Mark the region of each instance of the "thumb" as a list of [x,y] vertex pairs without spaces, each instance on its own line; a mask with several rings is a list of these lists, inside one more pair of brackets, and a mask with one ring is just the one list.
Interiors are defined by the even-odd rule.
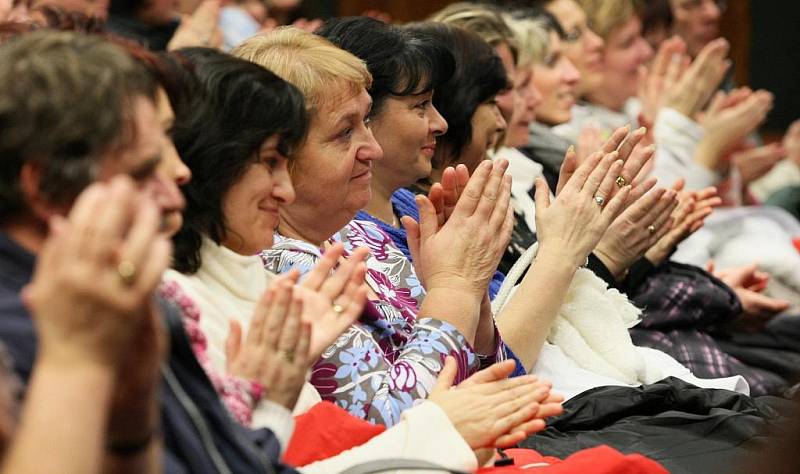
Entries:
[[448,391],[453,385],[457,375],[458,368],[455,359],[451,356],[447,356],[443,367],[439,374],[438,378],[435,385],[432,390],[431,394],[434,394]]
[[496,363],[474,374],[464,381],[460,386],[469,386],[493,382],[505,379],[511,374],[516,366],[516,362],[511,359]]
[[539,215],[540,211],[543,211],[549,208],[551,203],[550,200],[550,192],[549,187],[546,181],[542,178],[536,178],[534,185],[535,185],[535,193],[534,197],[536,214]]

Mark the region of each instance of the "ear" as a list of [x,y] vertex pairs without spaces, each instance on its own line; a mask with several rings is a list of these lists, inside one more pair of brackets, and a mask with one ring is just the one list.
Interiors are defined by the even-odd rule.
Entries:
[[64,216],[68,213],[71,203],[53,203],[40,192],[41,168],[39,164],[29,162],[23,165],[20,172],[19,183],[23,198],[31,218],[43,222],[48,222],[53,215],[60,215]]

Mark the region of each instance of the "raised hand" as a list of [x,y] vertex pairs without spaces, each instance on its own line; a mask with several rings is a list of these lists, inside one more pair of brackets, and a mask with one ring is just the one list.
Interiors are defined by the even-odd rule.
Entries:
[[183,16],[180,24],[166,48],[171,51],[186,47],[206,47],[219,48],[222,41],[222,37],[218,27],[218,23],[221,4],[220,0],[203,0],[191,15]]
[[731,66],[731,61],[726,59],[729,49],[729,44],[724,38],[718,38],[707,44],[671,88],[667,90],[667,96],[666,105],[676,110],[687,117],[692,118],[705,107],[709,100],[717,89],[725,74]]
[[542,403],[547,405],[545,412],[552,414],[560,413],[559,397],[550,395],[550,385],[538,381],[536,377],[531,375],[507,379],[514,367],[514,361],[505,361],[494,365],[477,373],[453,389],[453,383],[456,373],[456,363],[449,357],[429,398],[445,412],[455,427],[472,449],[491,447],[507,447],[515,444],[531,434],[544,429],[545,425],[543,418],[537,418]]
[[639,87],[638,96],[642,104],[642,116],[645,122],[651,125],[655,122],[657,114],[664,105],[668,95],[666,91],[670,89],[683,69],[686,55],[686,44],[680,37],[674,36],[661,43],[649,67],[642,65],[639,70]]
[[[438,212],[431,200],[423,196],[417,196],[417,204],[420,210],[420,223],[407,216],[402,219],[408,234],[409,246],[418,275],[427,287],[461,288],[481,296],[486,289],[508,243],[513,225],[513,210],[510,205],[511,176],[505,174],[509,162],[502,160],[494,163],[488,160],[481,163],[469,179],[452,210]],[[439,214],[445,222],[441,227]]]
[[51,233],[39,256],[32,281],[24,291],[23,298],[32,315],[39,341],[38,357],[67,365],[89,364],[115,373],[124,362],[132,341],[153,316],[151,301],[154,290],[170,260],[171,245],[165,237],[159,234],[160,216],[157,205],[137,192],[132,181],[126,177],[116,177],[108,184],[97,183],[87,188],[76,201],[67,219],[54,217],[51,222]]
[[[617,190],[628,184],[635,184],[636,178],[653,155],[655,149],[651,146],[640,146],[648,131],[643,127],[631,132],[629,126],[617,128],[595,153],[609,154],[615,151],[618,153],[618,159],[624,163],[614,181],[617,186],[609,197],[613,197]],[[568,151],[559,174],[559,179],[555,195],[558,195],[563,187],[576,171],[591,155],[579,159],[578,154]]]
[[800,167],[800,120],[795,120],[790,126],[785,136],[784,135],[783,146],[787,153],[787,158]]
[[[550,194],[545,181],[539,177],[535,183],[536,223],[540,246],[538,250],[552,252],[566,259],[577,267],[583,264],[587,256],[595,247],[606,230],[623,209],[631,189],[629,184],[617,189],[614,181],[622,170],[623,164],[618,158],[619,152],[615,151],[607,154],[596,153],[591,156],[568,178],[554,202],[550,203]],[[575,159],[574,150],[569,150],[562,169]]]
[[701,228],[705,219],[713,212],[713,208],[721,204],[722,200],[717,195],[716,187],[709,187],[699,191],[693,192],[682,191],[685,184],[684,180],[680,179],[673,185],[673,189],[678,193],[679,204],[672,214],[673,225],[666,234],[661,237],[645,254],[646,258],[655,265],[662,263],[674,249],[678,245],[690,235]]
[[[359,248],[346,259],[341,259],[344,249],[340,242],[327,249],[315,267],[295,289],[295,293],[303,302],[303,321],[312,325],[310,356],[312,361],[317,360],[325,349],[333,343],[335,339],[359,318],[366,302],[367,288],[365,280],[366,267],[364,263],[370,252],[364,248]],[[296,279],[296,274],[290,274],[290,278]]]
[[291,277],[277,277],[261,298],[254,312],[246,337],[242,338],[242,329],[234,319],[230,324],[230,331],[226,344],[226,368],[228,373],[249,380],[258,382],[264,390],[262,398],[270,400],[292,411],[305,381],[306,372],[314,360],[310,356],[311,325],[302,321],[303,300],[293,294],[294,285]]
[[767,174],[777,163],[787,156],[787,151],[780,142],[768,145],[762,146],[736,152],[731,155],[732,166],[738,170],[742,181],[743,187]]
[[655,178],[649,178],[644,185],[634,190],[628,200],[633,203],[613,221],[593,252],[606,266],[613,275],[618,278],[622,276],[629,267],[638,260],[672,228],[671,214],[678,205],[677,191],[660,188],[648,193],[649,189],[655,185]]
[[757,128],[765,119],[773,104],[773,95],[766,91],[753,92],[748,89],[739,89],[727,94],[718,92],[709,106],[701,122],[704,131],[704,135],[696,150],[694,160],[711,170],[719,170],[727,164],[723,158],[729,153],[742,145],[743,139]]

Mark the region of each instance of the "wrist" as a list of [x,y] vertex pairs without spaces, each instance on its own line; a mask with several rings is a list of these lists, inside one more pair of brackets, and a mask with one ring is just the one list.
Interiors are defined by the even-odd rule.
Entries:
[[598,246],[593,253],[603,264],[615,279],[617,281],[623,280],[627,272],[627,270],[630,265],[618,261],[611,257],[608,253],[604,251],[602,247]]
[[546,262],[552,265],[554,268],[572,272],[586,265],[589,252],[576,252],[569,250],[568,246],[547,246],[540,244],[539,248],[536,255],[537,262]]

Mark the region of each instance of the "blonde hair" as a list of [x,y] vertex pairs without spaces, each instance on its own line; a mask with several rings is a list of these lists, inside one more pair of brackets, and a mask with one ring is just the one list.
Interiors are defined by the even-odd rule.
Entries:
[[520,67],[533,66],[531,65],[542,63],[549,52],[550,48],[550,32],[549,34],[545,20],[531,18],[515,19],[508,15],[504,15],[506,22],[514,33],[519,49],[517,64]]
[[583,9],[587,17],[589,27],[603,39],[607,41],[614,30],[622,26],[639,13],[642,4],[636,0],[578,0],[578,2]]
[[332,100],[341,100],[346,97],[330,97],[337,84],[348,88],[354,95],[371,86],[372,77],[363,61],[350,53],[337,47],[326,39],[294,27],[281,27],[271,32],[254,36],[245,41],[231,51],[234,56],[259,64],[298,88],[305,97],[307,109],[314,115],[323,103],[328,103]]
[[498,9],[491,6],[466,2],[458,2],[449,5],[432,15],[428,20],[462,28],[477,35],[493,47],[497,47],[504,44],[509,47],[515,62],[518,62],[518,45],[514,34]]

